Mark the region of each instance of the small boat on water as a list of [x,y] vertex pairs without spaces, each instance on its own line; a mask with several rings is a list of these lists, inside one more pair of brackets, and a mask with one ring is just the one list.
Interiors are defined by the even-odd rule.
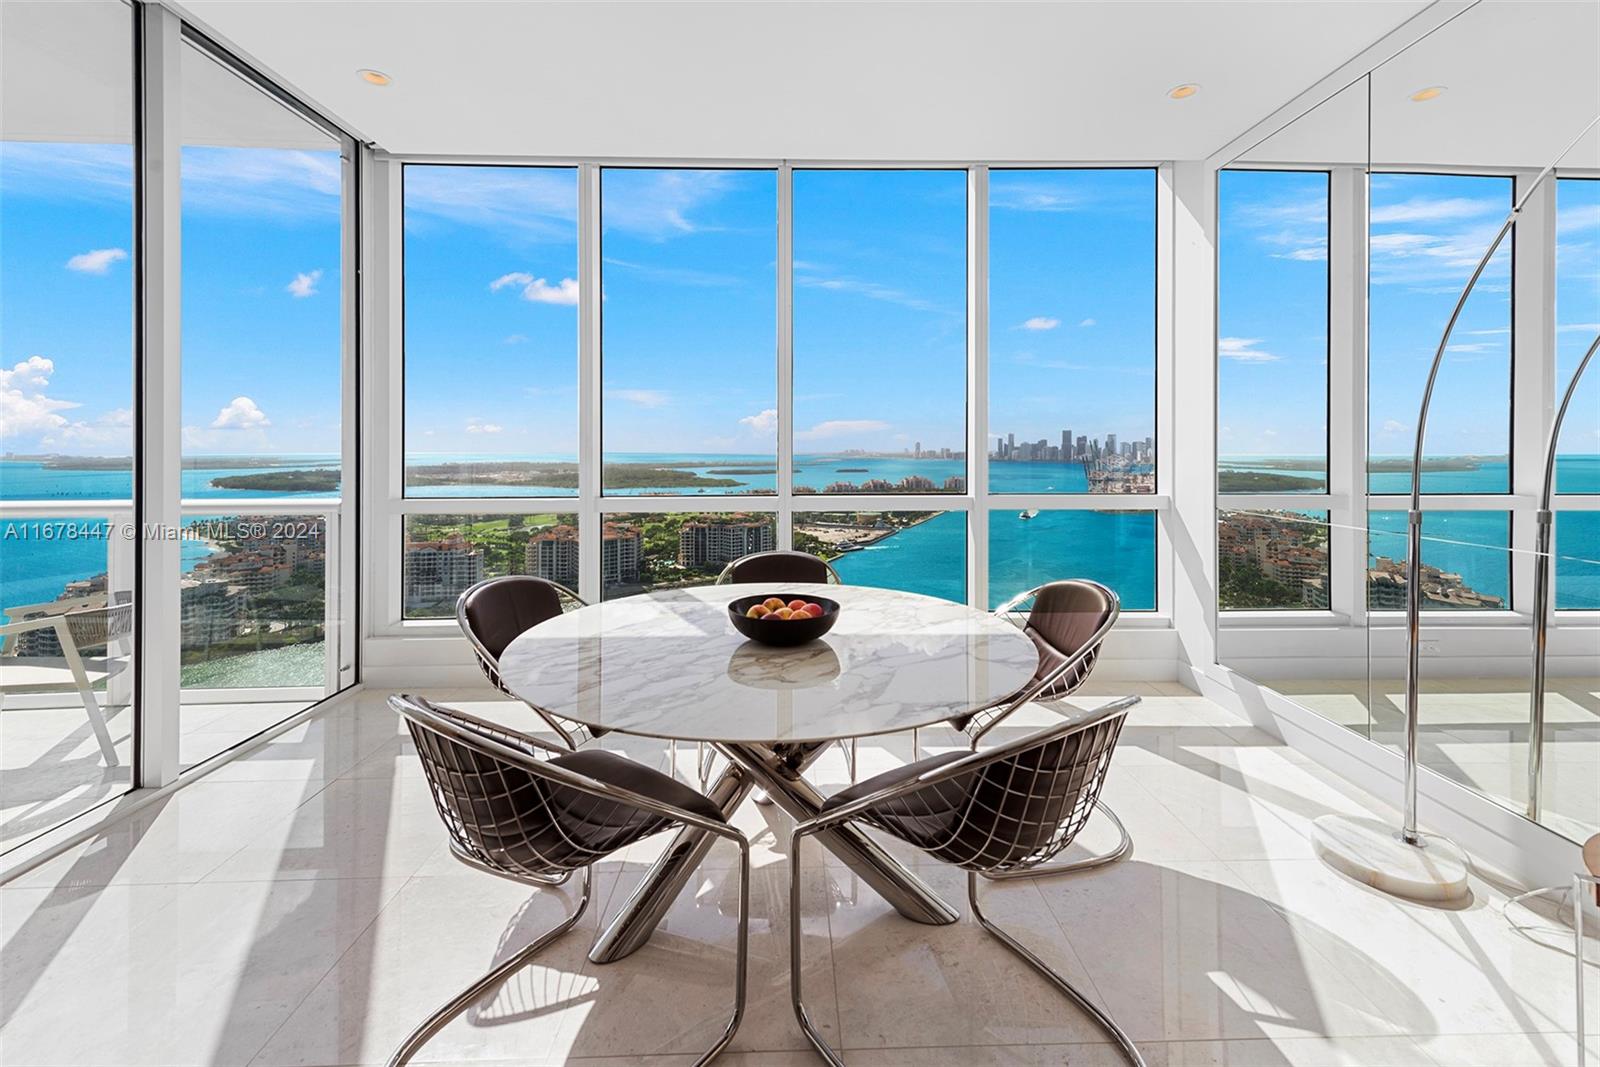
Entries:
[[1026,509],[1018,513],[1018,518],[1024,521],[1029,520],[1037,516],[1039,513],[1039,509]]

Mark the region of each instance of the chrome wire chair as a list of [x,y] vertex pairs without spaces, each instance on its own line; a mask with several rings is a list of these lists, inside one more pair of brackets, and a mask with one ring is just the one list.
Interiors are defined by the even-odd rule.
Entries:
[[[1031,697],[1033,703],[1046,705],[1065,699],[1084,685],[1097,662],[1103,643],[1120,616],[1120,597],[1108,587],[1084,578],[1047,583],[1019,594],[995,610],[995,616],[1013,619],[1037,645],[1041,663],[1029,685],[1033,687],[1048,675],[1053,678]],[[1075,860],[1036,865],[1021,871],[988,873],[990,879],[1049,876],[1091,869],[1117,861],[1130,851],[1133,841],[1124,824],[1108,804],[1097,802],[1097,810],[1111,822],[1118,834],[1118,842],[1106,851]],[[949,721],[966,735],[974,751],[985,736],[1024,703],[1013,694]],[[1034,603],[1025,615],[1018,608],[1031,599]],[[1062,713],[1072,717],[1080,714],[1076,709],[1063,708]],[[917,753],[917,734],[913,731],[913,754]]]
[[[792,550],[770,550],[748,554],[728,563],[717,577],[715,585],[743,583],[808,583],[842,585],[842,580],[830,563],[807,552]],[[701,789],[707,789],[716,752],[703,744],[699,752],[699,770]],[[849,777],[852,782],[856,781],[857,743],[855,739],[839,742],[846,758]],[[757,789],[755,797],[758,803],[767,803],[765,792]]]
[[[515,696],[505,685],[500,675],[498,660],[512,640],[539,624],[564,613],[568,604],[588,606],[574,591],[556,582],[530,575],[509,575],[480,581],[463,592],[457,600],[456,621],[472,648],[480,668],[491,684],[504,693]],[[608,731],[572,721],[528,702],[529,707],[556,733],[567,750],[575,750]]]
[[541,759],[535,750],[546,747],[526,736],[510,733],[469,715],[414,696],[391,696],[389,706],[404,718],[415,743],[435,804],[448,830],[453,854],[472,867],[519,882],[546,885],[581,870],[582,888],[577,907],[557,925],[511,955],[442,1006],[410,1032],[388,1061],[391,1067],[405,1064],[450,1020],[491,992],[579,921],[590,900],[593,863],[639,840],[675,826],[692,826],[733,842],[740,849],[738,926],[734,1010],[722,1034],[695,1065],[709,1064],[729,1044],[742,1019],[746,1004],[750,859],[749,840],[729,825],[715,804],[685,784],[615,753],[591,749]]
[[1040,866],[1070,846],[1094,810],[1127,710],[1140,700],[1131,696],[1116,700],[1079,719],[1068,720],[984,751],[942,753],[879,775],[830,797],[818,815],[796,826],[790,841],[791,1000],[797,1021],[815,1050],[830,1064],[844,1064],[816,1028],[803,1001],[801,945],[801,844],[812,834],[850,820],[859,820],[965,870],[971,912],[983,928],[1086,1012],[1116,1042],[1131,1065],[1144,1067],[1144,1061],[1127,1032],[1038,956],[988,919],[978,904],[978,876],[1022,872]]

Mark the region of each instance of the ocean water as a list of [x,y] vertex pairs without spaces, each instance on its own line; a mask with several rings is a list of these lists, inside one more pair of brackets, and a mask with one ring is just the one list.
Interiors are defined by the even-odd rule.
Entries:
[[[990,517],[990,589],[995,600],[1047,579],[1076,575],[1097,578],[1119,590],[1129,611],[1155,607],[1154,517],[1146,513],[1045,510],[1025,521],[1012,509],[995,508]],[[51,600],[71,581],[107,570],[106,520],[35,520],[56,530],[58,537],[21,536],[0,519],[0,608]],[[847,554],[837,565],[848,580],[914,590],[958,600],[965,598],[966,533],[960,512],[951,512],[902,532],[864,551]],[[1425,527],[1425,561],[1458,574],[1479,591],[1504,597],[1509,587],[1506,517],[1500,512],[1433,513]],[[51,471],[36,462],[0,460],[0,500],[115,500],[129,497],[132,477],[125,471]],[[1600,609],[1600,512],[1571,512],[1558,519],[1557,607]],[[893,482],[915,473],[936,481],[965,474],[965,461],[802,454],[796,457],[798,485],[821,489],[833,481],[883,478]],[[1081,463],[994,463],[989,466],[992,493],[1082,492],[1087,485]],[[281,469],[337,466],[336,456],[308,455],[281,458],[274,467],[189,469],[182,472],[185,498],[223,501],[270,495],[289,499],[299,494],[217,489],[209,483],[218,476]],[[1424,488],[1433,492],[1497,492],[1504,487],[1506,464],[1487,460],[1475,471],[1424,473]],[[772,457],[759,455],[612,454],[610,461],[693,463],[692,470],[772,466]],[[1600,455],[1571,454],[1559,458],[1557,488],[1564,493],[1600,493]],[[1372,514],[1372,554],[1403,554],[1404,513]],[[527,494],[527,489],[471,486],[414,488],[411,495],[487,497]],[[1406,472],[1372,475],[1375,492],[1406,492]],[[744,492],[772,490],[773,475],[738,475]],[[210,551],[203,542],[184,541],[184,566],[188,571]],[[494,460],[492,455],[412,455],[412,462]],[[1243,469],[1275,470],[1273,457],[1229,457]],[[637,495],[651,491],[645,487],[614,495]]]

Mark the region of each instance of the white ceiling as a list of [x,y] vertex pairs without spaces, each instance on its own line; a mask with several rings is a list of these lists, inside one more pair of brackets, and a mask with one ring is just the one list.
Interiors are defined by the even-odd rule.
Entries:
[[[1182,159],[1206,156],[1426,6],[1424,0],[1301,0],[1297,2],[904,2],[584,3],[345,0],[183,0],[182,8],[381,147],[395,153],[724,159],[1093,161]],[[368,86],[354,72],[363,66],[384,70],[395,79],[386,89]],[[1185,81],[1204,86],[1191,100],[1170,101],[1166,90]]]
[[[1368,163],[1379,169],[1411,165],[1542,168],[1562,157],[1563,167],[1600,169],[1600,127],[1568,150],[1575,136],[1600,113],[1600,3],[1565,0],[1522,0],[1481,3],[1374,70],[1369,84],[1360,81],[1253,148],[1243,158],[1253,163]],[[1410,95],[1432,85],[1446,88],[1436,99],[1414,103]]]

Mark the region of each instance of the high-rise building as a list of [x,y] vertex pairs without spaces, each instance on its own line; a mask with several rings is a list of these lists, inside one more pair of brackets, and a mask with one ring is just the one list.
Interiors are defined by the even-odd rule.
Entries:
[[1064,429],[1061,434],[1060,457],[1063,461],[1071,460],[1071,455],[1072,435],[1070,429]]
[[1015,437],[1014,433],[1008,433],[1007,438],[1007,459],[1015,455]]
[[922,458],[922,446],[920,441],[915,441],[914,456],[918,459]]
[[1105,453],[1110,456],[1114,456],[1118,454],[1117,441],[1117,436],[1113,433],[1108,433],[1105,438]]
[[430,607],[442,601],[451,600],[467,588],[483,578],[483,553],[458,533],[452,533],[441,541],[409,541],[405,547],[403,567],[404,581],[403,596],[407,610],[416,610]]
[[640,531],[624,523],[605,523],[602,534],[601,575],[603,586],[637,583],[640,575],[641,547],[642,540]]
[[680,530],[678,561],[681,566],[702,567],[727,563],[752,553],[772,550],[776,547],[775,528],[770,522],[758,519],[739,518],[735,520],[694,520],[684,523]]
[[579,561],[579,534],[575,527],[563,524],[545,529],[531,538],[525,548],[525,570],[529,574],[575,588],[580,580]]
[[1075,459],[1082,460],[1088,458],[1088,441],[1086,435],[1079,435],[1076,439],[1076,443],[1074,455]]

